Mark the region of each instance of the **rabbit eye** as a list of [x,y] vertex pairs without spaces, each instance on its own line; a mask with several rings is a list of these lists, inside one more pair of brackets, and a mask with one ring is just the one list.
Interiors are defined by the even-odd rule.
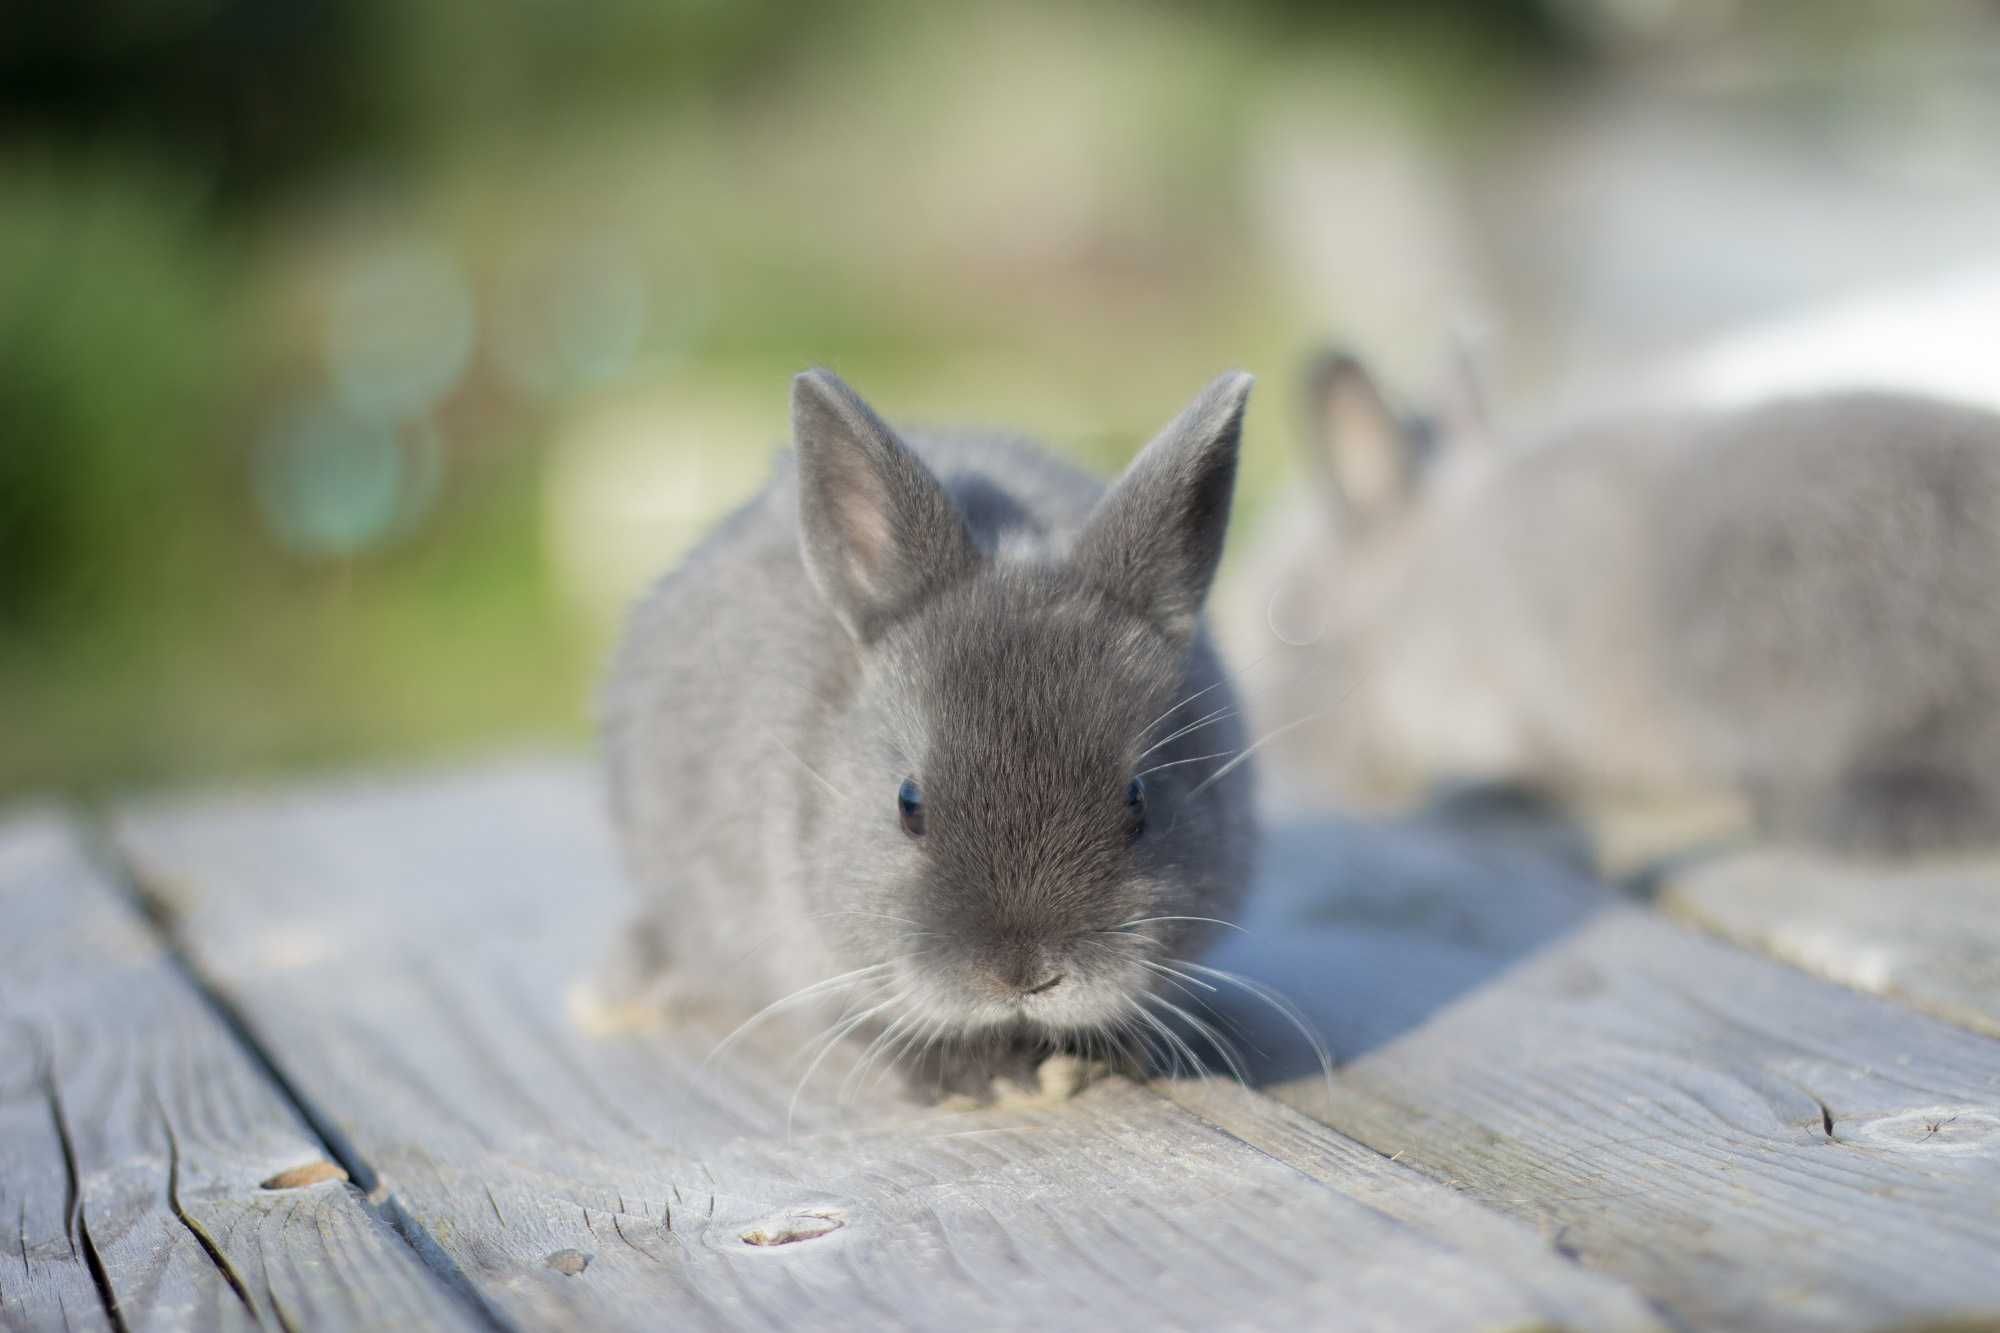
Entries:
[[900,785],[897,796],[897,802],[902,825],[905,832],[912,837],[921,837],[925,830],[925,818],[921,790],[913,778],[906,778]]
[[1126,791],[1127,833],[1128,839],[1136,840],[1144,831],[1146,826],[1146,788],[1142,778],[1134,777],[1129,783]]

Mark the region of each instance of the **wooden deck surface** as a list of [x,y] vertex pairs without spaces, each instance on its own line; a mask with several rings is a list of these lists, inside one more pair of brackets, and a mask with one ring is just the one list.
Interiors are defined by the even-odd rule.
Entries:
[[92,818],[46,809],[0,818],[0,1328],[735,1328],[2000,1329],[2000,867],[1967,863],[1887,873],[1756,851],[1675,872],[1648,906],[1568,868],[1540,842],[1423,823],[1319,822],[1276,830],[1256,905],[1217,961],[1290,995],[1335,1049],[1331,1082],[1296,1033],[1261,1006],[1216,1002],[1257,1046],[1251,1088],[1218,1078],[1099,1082],[1075,1097],[956,1112],[910,1105],[839,1050],[809,1072],[795,1055],[806,1032],[772,1024],[710,1060],[724,1029],[593,1011],[580,990],[628,906],[586,764],[560,759],[144,804]]

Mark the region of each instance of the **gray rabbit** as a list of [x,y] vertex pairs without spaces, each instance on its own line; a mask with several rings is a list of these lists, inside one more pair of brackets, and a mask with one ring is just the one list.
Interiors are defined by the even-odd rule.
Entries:
[[1406,795],[1437,779],[1501,780],[1566,793],[1656,796],[1735,791],[1769,833],[1858,852],[1898,854],[1991,841],[2000,828],[2000,415],[1944,402],[1875,392],[1830,393],[1711,413],[1637,409],[1599,414],[1519,438],[1399,415],[1356,359],[1330,353],[1310,375],[1312,501],[1285,518],[1236,587],[1230,623],[1259,727],[1311,717],[1272,750],[1276,767],[1337,798]]
[[604,745],[616,824],[647,909],[614,986],[658,982],[669,1005],[709,1005],[737,1015],[784,1003],[816,1004],[841,1016],[836,1030],[877,1037],[919,1092],[988,1094],[995,1075],[1021,1077],[1057,1049],[1125,1061],[1159,1025],[1160,988],[1240,905],[1253,859],[1252,791],[1231,686],[1202,626],[1202,606],[1224,545],[1249,375],[1218,378],[1107,488],[1020,440],[977,436],[899,436],[835,375],[817,369],[792,382],[793,444],[769,485],[650,590],[631,616],[604,695]]

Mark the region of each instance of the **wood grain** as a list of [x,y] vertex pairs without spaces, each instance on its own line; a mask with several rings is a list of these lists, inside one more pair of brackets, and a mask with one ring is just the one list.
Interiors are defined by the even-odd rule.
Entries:
[[[1434,1226],[1441,1187],[1321,1130],[1314,1159],[1267,1151],[1142,1087],[1114,1079],[1063,1103],[1028,1102],[959,1113],[910,1106],[873,1082],[842,1093],[845,1050],[821,1067],[790,1114],[802,1032],[771,1027],[705,1064],[723,1029],[696,1017],[614,1030],[575,1022],[572,991],[597,966],[627,905],[586,772],[573,764],[524,764],[445,779],[348,785],[134,811],[116,820],[117,836],[206,977],[228,994],[287,1075],[502,1318],[521,1327],[655,1327],[664,1319],[700,1327],[1063,1328],[1100,1326],[1454,1328],[1558,1325],[1592,1329],[1657,1328],[1654,1314],[1623,1285],[1582,1271],[1507,1218]],[[1507,1236],[1496,1258],[1467,1245]]]
[[401,1240],[370,1213],[355,1190],[334,1178],[297,1190],[266,1190],[259,1183],[288,1168],[325,1160],[326,1151],[163,951],[149,927],[87,861],[72,825],[39,813],[0,823],[0,1129],[0,1326],[154,1329],[468,1327],[461,1308]]
[[[1376,839],[1374,853],[1347,859],[1288,852],[1299,879],[1266,903],[1264,928],[1288,939],[1286,957],[1320,956],[1319,972],[1289,969],[1293,992],[1326,1027],[1345,1027],[1347,1063],[1335,1081],[1299,1078],[1278,1090],[1288,1103],[1478,1201],[1523,1219],[1588,1266],[1623,1276],[1693,1327],[1855,1329],[2000,1315],[2000,1044],[1891,1003],[1829,984],[1637,909],[1564,887],[1559,870],[1536,875],[1429,834],[1400,858],[1388,849],[1405,832],[1348,828],[1339,837]],[[1298,868],[1319,865],[1316,888]],[[1329,835],[1302,829],[1305,847]]]
[[1901,1001],[1989,1036],[2000,1036],[2000,859],[1934,861],[1892,867],[1840,861],[1805,851],[1770,848],[1692,863],[1663,881],[1659,899],[1667,912],[1835,982]]

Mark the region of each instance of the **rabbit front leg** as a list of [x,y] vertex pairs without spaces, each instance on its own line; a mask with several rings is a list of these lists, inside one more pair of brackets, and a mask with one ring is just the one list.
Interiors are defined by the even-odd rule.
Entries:
[[1115,1073],[1138,1077],[1138,1068],[1084,1056],[1039,1039],[1022,1037],[963,1043],[930,1052],[904,1070],[905,1092],[914,1100],[962,1108],[1028,1100],[1059,1101],[1070,1098],[1095,1081]]
[[672,961],[667,933],[654,911],[641,911],[618,931],[612,946],[593,974],[577,981],[567,994],[567,1011],[572,1022],[580,1031],[599,1037],[654,1029],[670,1015],[685,1013],[694,1000]]

